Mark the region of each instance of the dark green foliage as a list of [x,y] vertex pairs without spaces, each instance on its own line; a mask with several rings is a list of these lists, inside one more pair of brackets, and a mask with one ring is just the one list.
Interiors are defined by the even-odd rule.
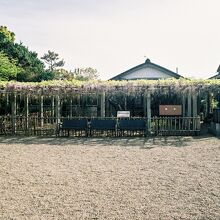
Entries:
[[43,62],[39,59],[38,60],[37,53],[35,52],[29,51],[27,47],[26,47],[21,43],[14,43],[15,37],[14,33],[7,30],[7,27],[2,27],[1,25],[0,30],[0,50],[4,52],[9,59],[11,61],[15,62],[15,63],[22,71],[19,72],[17,76],[17,80],[20,81],[37,81],[37,80],[43,71],[44,73],[44,66]]
[[16,59],[17,61],[17,65],[23,69],[25,71],[23,71],[19,74],[18,81],[36,81],[36,80],[41,73],[44,72],[44,65],[37,57],[37,53],[35,52],[29,51],[28,48],[23,45],[22,44],[21,42],[20,44],[14,43],[10,48],[10,50],[8,50],[8,54],[11,59]]
[[38,74],[37,81],[41,82],[39,81],[46,81],[53,80],[55,77],[55,72],[53,71],[48,70],[41,72],[41,73],[39,76]]

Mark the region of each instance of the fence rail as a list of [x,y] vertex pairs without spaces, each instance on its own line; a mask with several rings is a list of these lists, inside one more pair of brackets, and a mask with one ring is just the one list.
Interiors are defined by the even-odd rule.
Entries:
[[[51,136],[55,136],[59,125],[65,119],[68,117],[63,117],[59,118],[55,117],[47,117],[31,116],[27,117],[23,116],[18,116],[14,117],[8,116],[0,116],[0,134],[6,134],[11,135],[15,134],[28,135],[40,135],[42,136],[46,135]],[[152,117],[151,119],[143,118],[131,118],[137,120],[141,119],[146,121],[146,134],[151,135],[197,135],[200,130],[200,117]],[[110,118],[117,121],[118,123],[118,118]],[[91,117],[87,117],[88,121],[92,119]],[[101,118],[104,119],[110,119],[108,118]],[[75,117],[68,119],[74,119]],[[123,119],[128,121],[129,119]]]
[[156,135],[186,135],[188,134],[193,135],[197,135],[199,132],[201,128],[200,123],[200,118],[198,117],[153,117],[151,121],[151,131]]

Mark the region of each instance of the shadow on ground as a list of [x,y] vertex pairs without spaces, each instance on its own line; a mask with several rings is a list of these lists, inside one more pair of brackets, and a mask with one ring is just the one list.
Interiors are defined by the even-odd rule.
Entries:
[[27,145],[36,144],[59,145],[76,145],[95,146],[99,147],[104,146],[111,146],[134,147],[138,147],[142,149],[149,149],[160,146],[164,146],[181,147],[190,146],[190,143],[199,141],[200,140],[208,139],[208,140],[217,138],[210,135],[204,135],[195,137],[189,136],[185,136],[155,137],[134,137],[112,138],[108,137],[98,138],[76,138],[70,137],[66,138],[46,137],[39,137],[33,136],[29,137],[15,136],[0,136],[0,144],[29,144]]

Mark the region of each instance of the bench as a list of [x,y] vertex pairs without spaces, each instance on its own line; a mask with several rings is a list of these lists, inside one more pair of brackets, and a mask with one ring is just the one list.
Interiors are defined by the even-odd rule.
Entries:
[[59,125],[58,130],[58,134],[59,136],[61,131],[66,137],[66,132],[69,137],[70,135],[70,131],[72,132],[74,136],[88,136],[88,120],[86,119],[63,119],[63,122]]
[[108,136],[110,134],[112,135],[110,136],[116,135],[116,124],[117,124],[115,119],[91,119],[90,126],[90,135],[93,136],[98,134],[99,136],[100,132],[102,134],[106,134]]
[[146,132],[147,128],[146,124],[146,120],[142,119],[119,119],[118,122],[118,135],[121,136],[127,136],[138,135],[142,135],[146,136]]

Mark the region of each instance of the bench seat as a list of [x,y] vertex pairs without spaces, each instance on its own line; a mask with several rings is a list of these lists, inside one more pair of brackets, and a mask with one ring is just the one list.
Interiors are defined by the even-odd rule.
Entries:
[[146,121],[143,119],[119,119],[118,122],[118,135],[121,136],[125,136],[130,135],[128,136],[137,135],[146,135]]
[[109,134],[114,135],[116,135],[116,127],[117,121],[114,119],[91,119],[90,126],[90,135],[93,136],[97,134],[104,133],[107,135]]
[[70,136],[70,131],[72,131],[75,135],[76,136],[83,136],[81,135],[87,136],[88,132],[88,120],[86,119],[63,119],[63,121],[59,127],[58,135],[61,132],[65,135],[67,131],[67,135]]

